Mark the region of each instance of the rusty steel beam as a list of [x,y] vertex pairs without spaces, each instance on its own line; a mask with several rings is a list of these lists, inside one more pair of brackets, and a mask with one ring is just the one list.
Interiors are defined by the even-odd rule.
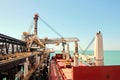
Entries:
[[4,71],[10,70],[12,68],[20,64],[20,63],[24,63],[26,60],[25,56],[24,58],[19,59],[15,60],[12,60],[8,62],[2,63],[0,63],[0,73]]
[[[26,51],[25,49],[26,49],[25,47],[26,47],[26,42],[22,41],[23,40],[16,39],[0,33],[0,45],[2,46],[0,48],[1,51],[0,51],[0,54],[9,54],[10,51],[10,48],[12,51],[13,54],[15,52],[15,49],[18,50],[16,52],[19,52],[19,50],[21,50],[21,52],[25,52]],[[18,46],[20,46],[20,48],[18,49]],[[17,45],[17,47],[15,47]],[[11,48],[10,45],[11,45]],[[17,48],[17,49],[16,48]]]
[[26,46],[26,43],[25,42],[18,39],[13,38],[6,35],[0,33],[0,42],[9,43],[19,45]]
[[[24,63],[26,60],[27,57],[29,61],[32,61],[35,55],[36,56],[36,54],[30,54],[32,55],[26,56],[24,58],[24,56],[13,58],[14,59],[0,61],[0,73],[4,71],[9,70],[14,67],[19,65],[20,64]],[[37,55],[41,56],[39,55],[43,55],[43,53],[41,52],[37,54]],[[26,54],[27,54],[27,53],[26,52]]]

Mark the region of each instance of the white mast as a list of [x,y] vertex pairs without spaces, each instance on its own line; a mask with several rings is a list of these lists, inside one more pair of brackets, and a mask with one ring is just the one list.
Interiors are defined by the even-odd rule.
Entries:
[[96,34],[95,41],[94,50],[95,64],[97,66],[103,66],[104,64],[104,60],[103,47],[103,42],[101,33],[100,32]]

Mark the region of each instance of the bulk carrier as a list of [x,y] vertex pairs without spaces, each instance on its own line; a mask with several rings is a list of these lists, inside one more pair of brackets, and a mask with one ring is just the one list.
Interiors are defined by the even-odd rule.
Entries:
[[[20,40],[7,36],[3,34],[0,34],[0,80],[120,80],[120,75],[119,77],[120,71],[120,66],[118,65],[112,65],[108,66],[104,65],[104,58],[103,41],[102,36],[100,31],[96,33],[95,37],[93,39],[86,49],[81,54],[79,51],[79,43],[78,45],[79,39],[76,37],[72,37],[66,38],[61,36],[58,32],[47,23],[40,17],[37,15],[39,14],[35,14],[33,20],[34,18],[34,33],[24,32],[23,31],[23,36],[22,40]],[[53,31],[60,36],[62,37],[59,38],[49,38],[47,37],[43,39],[40,39],[37,34],[37,24],[38,18],[40,18],[41,21]],[[48,44],[60,45],[62,46],[62,51],[59,53],[55,53],[56,51],[52,48],[47,48],[47,46]],[[85,54],[85,53],[93,41],[94,43],[94,51],[93,55],[89,55]],[[70,53],[70,47],[72,47],[74,48],[74,52],[72,53]],[[74,43],[74,46],[69,46],[70,43]],[[52,54],[55,54],[53,57]]]

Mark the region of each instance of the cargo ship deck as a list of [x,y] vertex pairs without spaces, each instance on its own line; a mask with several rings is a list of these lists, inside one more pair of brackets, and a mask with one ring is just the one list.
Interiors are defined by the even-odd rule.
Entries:
[[120,68],[119,66],[114,66],[116,65],[112,66],[92,66],[86,65],[80,62],[78,66],[74,66],[74,63],[72,58],[69,60],[70,64],[69,66],[68,63],[68,59],[66,62],[66,59],[63,59],[63,54],[57,54],[53,57],[52,58],[50,62],[49,80],[112,80],[116,79],[114,80],[119,80],[120,78],[119,76]]

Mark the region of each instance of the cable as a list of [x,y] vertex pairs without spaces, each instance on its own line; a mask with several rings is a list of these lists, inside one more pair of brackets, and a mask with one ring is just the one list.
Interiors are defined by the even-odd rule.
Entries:
[[50,28],[48,29],[50,29],[59,36],[63,38],[63,36],[59,33],[50,25],[40,17],[41,21],[46,25]]
[[79,45],[78,44],[79,49],[83,52],[83,50],[81,46]]
[[31,32],[33,28],[33,21],[32,21],[30,26],[29,27],[27,32],[31,33]]
[[82,54],[86,54],[85,53],[91,45],[95,39],[95,37],[93,37],[93,38],[86,48],[83,52]]

